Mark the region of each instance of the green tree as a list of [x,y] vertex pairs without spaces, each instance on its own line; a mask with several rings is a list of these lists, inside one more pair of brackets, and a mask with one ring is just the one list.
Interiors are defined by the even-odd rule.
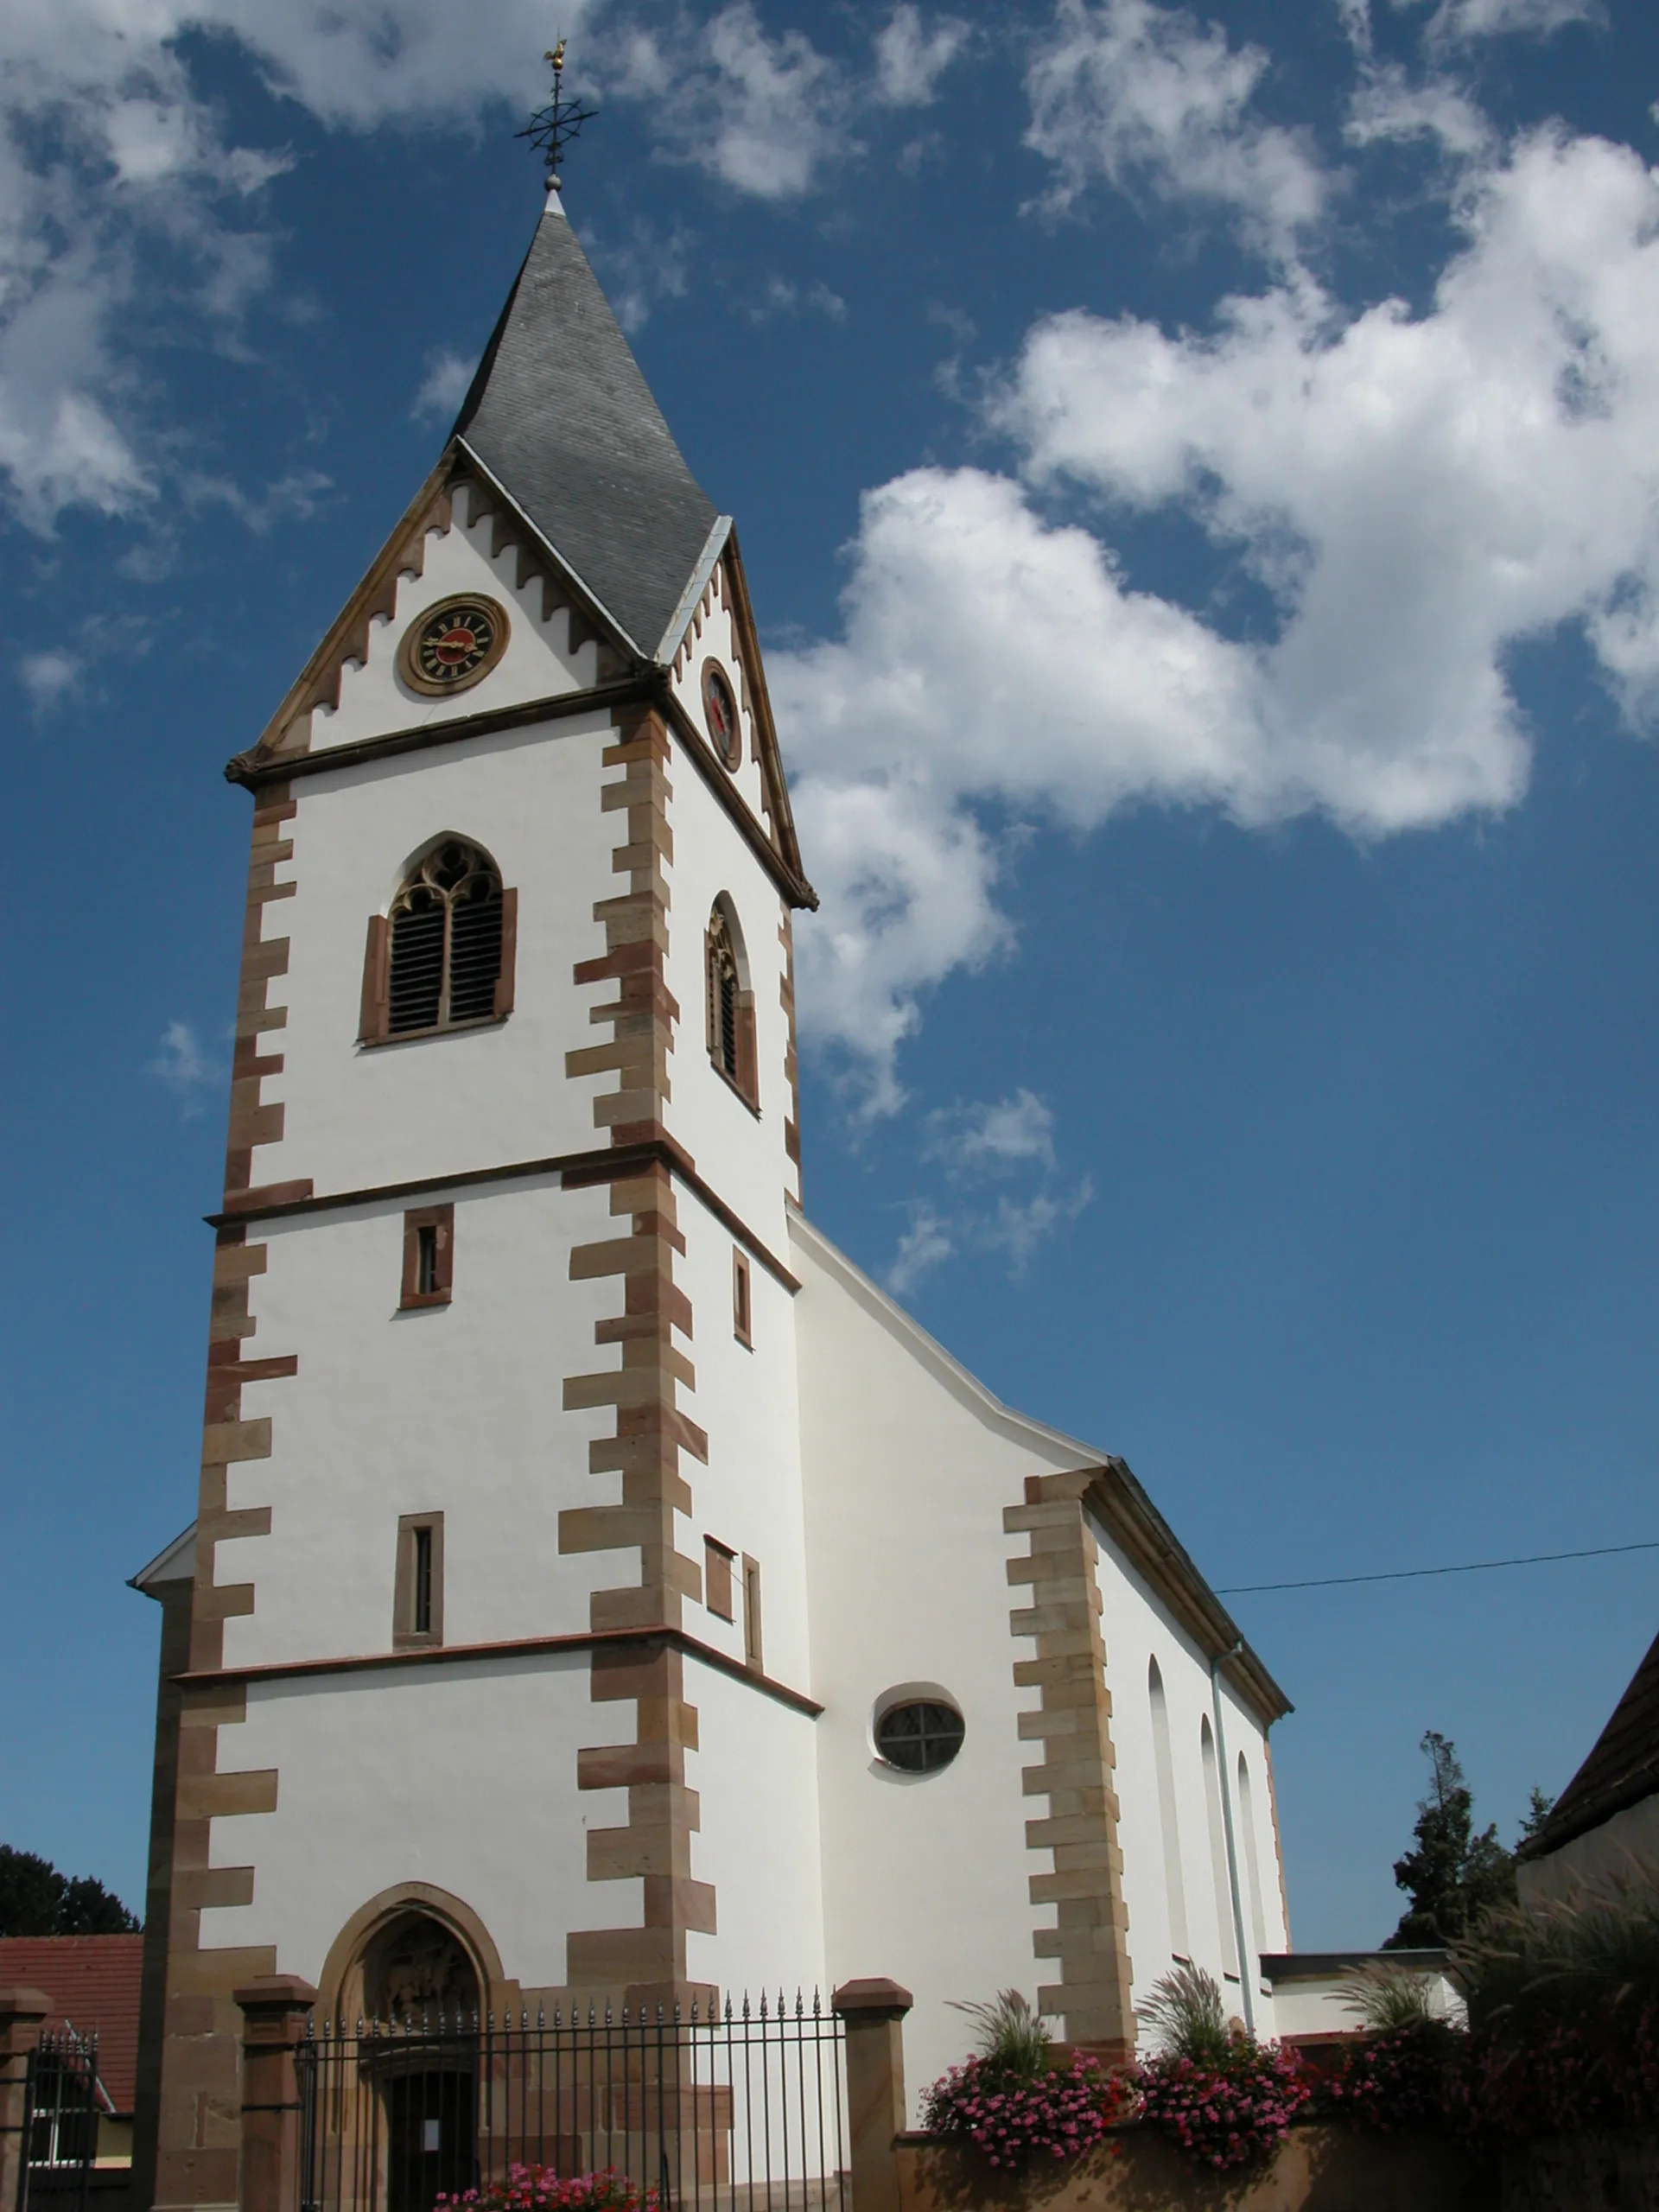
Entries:
[[1554,1809],[1555,1800],[1535,1783],[1530,1790],[1529,1809],[1522,1822],[1517,1839],[1517,1846],[1530,1840],[1540,1833]]
[[1394,1864],[1395,1880],[1410,1901],[1395,1932],[1385,1942],[1383,1948],[1439,1948],[1465,1936],[1489,1908],[1515,1901],[1516,1882],[1513,1854],[1498,1840],[1495,1823],[1477,1833],[1474,1827],[1472,1797],[1452,1743],[1432,1729],[1422,1738],[1421,1747],[1431,1765],[1431,1786],[1419,1803],[1414,1848]]
[[67,1878],[42,1856],[0,1844],[0,1936],[54,1936],[136,1932],[140,1923],[119,1899],[93,1877]]

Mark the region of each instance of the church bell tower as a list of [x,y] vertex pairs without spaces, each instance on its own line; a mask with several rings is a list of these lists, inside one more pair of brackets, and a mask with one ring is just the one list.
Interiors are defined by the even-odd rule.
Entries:
[[682,457],[553,192],[439,461],[257,742],[226,768],[253,804],[226,1176],[216,1240],[199,1509],[193,1528],[138,1580],[167,1609],[147,1936],[140,2203],[231,2206],[236,2200],[241,1984],[273,1971],[302,1975],[342,2015],[434,1974],[494,2009],[588,1995],[647,2002],[817,1962],[823,1948],[787,1202],[799,1198],[791,913],[815,899],[802,873],[737,539]]

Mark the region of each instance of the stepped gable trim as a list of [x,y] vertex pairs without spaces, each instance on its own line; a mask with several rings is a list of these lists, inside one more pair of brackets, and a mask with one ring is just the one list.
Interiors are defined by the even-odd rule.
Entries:
[[1041,1705],[1018,1715],[1019,1736],[1043,1745],[1043,1764],[1023,1770],[1023,1792],[1048,1797],[1048,1816],[1026,1823],[1027,1848],[1052,1853],[1052,1870],[1028,1878],[1031,1903],[1054,1907],[1055,1923],[1033,1931],[1033,1953],[1059,1961],[1060,1981],[1038,1989],[1038,2011],[1064,2016],[1068,2042],[1110,2048],[1113,2056],[1128,2059],[1136,2038],[1118,1828],[1119,1802],[1111,1783],[1116,1758],[1110,1732],[1111,1698],[1106,1684],[1097,1548],[1084,1510],[1092,1477],[1085,1471],[1027,1478],[1023,1503],[1004,1510],[1004,1532],[1027,1535],[1027,1551],[1006,1561],[1008,1583],[1029,1586],[1029,1605],[1010,1611],[1010,1630],[1017,1641],[1035,1640],[1036,1656],[1014,1662],[1015,1688],[1039,1689]]
[[[537,575],[543,582],[542,622],[544,626],[562,606],[569,610],[569,650],[572,655],[591,639],[598,639],[600,688],[624,677],[639,656],[611,616],[463,441],[452,442],[311,657],[257,744],[226,765],[226,779],[247,783],[313,758],[313,715],[320,704],[338,709],[346,660],[366,663],[374,618],[396,620],[400,582],[407,573],[423,575],[428,533],[453,528],[454,497],[464,491],[469,499],[465,529],[469,534],[493,520],[489,552],[493,562],[510,545],[518,550],[513,585],[519,593]],[[338,760],[359,751],[356,745],[315,748],[317,753]],[[488,716],[456,717],[471,727]]]
[[[737,677],[756,737],[753,753],[761,771],[767,842],[793,875],[803,880],[799,849],[747,582],[734,528],[718,560],[711,563],[699,594],[686,602],[685,616],[677,634],[664,644],[671,674],[677,677],[688,664],[716,596],[727,607],[737,636]],[[713,755],[700,725],[675,695],[676,728]],[[728,774],[719,787],[729,805],[750,812]],[[671,641],[673,648],[671,658],[665,650]]]
[[1103,1453],[1003,1404],[791,1204],[786,1209],[791,1236],[960,1403],[1003,1437],[1051,1459],[1068,1458],[1095,1479],[1089,1502],[1109,1536],[1123,1550],[1131,1565],[1209,1656],[1223,1657],[1222,1673],[1266,1729],[1294,1708],[1248,1643],[1122,1459]]
[[[623,624],[462,435],[457,432],[453,442],[455,454],[465,458],[457,477],[474,474],[486,493],[477,519],[493,510],[510,514],[551,573],[544,599],[544,620],[552,613],[551,592],[556,587],[573,608],[573,626],[577,610],[584,615],[589,633],[600,639],[601,659],[607,646],[625,663],[637,663],[645,658]],[[493,554],[501,550],[499,541],[493,546]],[[571,651],[576,650],[574,626]],[[521,552],[521,571],[525,556]]]
[[[243,758],[269,762],[274,755],[309,750],[308,717],[320,702],[338,708],[342,666],[347,657],[366,661],[370,625],[376,613],[394,615],[399,574],[408,567],[423,575],[427,532],[435,526],[447,532],[451,524],[450,453],[444,452],[292,685],[251,753]],[[307,725],[296,738],[291,735],[301,722]]]
[[678,1628],[659,1627],[582,1631],[480,1643],[404,1648],[384,1652],[256,1664],[238,1668],[177,1673],[168,1678],[183,1687],[194,1688],[454,1663],[485,1662],[563,1652],[582,1653],[617,1646],[666,1646],[812,1719],[820,1718],[825,1707],[813,1698],[776,1678],[758,1672],[745,1662]]
[[531,724],[592,713],[612,712],[630,705],[648,705],[668,716],[712,792],[791,906],[817,909],[818,895],[798,868],[779,852],[735,790],[700,730],[671,692],[667,671],[647,664],[618,681],[502,708],[423,724],[315,751],[263,759],[256,750],[236,755],[224,766],[226,779],[258,794],[268,784],[344,769],[385,757],[467,741]]
[[1519,1846],[1517,1858],[1529,1861],[1548,1855],[1659,1791],[1659,1639],[1654,1639],[1594,1744],[1537,1834]]
[[[620,1349],[620,1365],[564,1378],[565,1410],[614,1408],[614,1431],[588,1443],[589,1471],[620,1475],[620,1496],[607,1503],[563,1509],[557,1516],[561,1554],[633,1551],[639,1560],[637,1581],[594,1591],[589,1599],[593,1630],[683,1627],[682,1605],[702,1599],[701,1564],[677,1552],[676,1520],[694,1509],[681,1459],[706,1465],[709,1440],[679,1405],[679,1389],[696,1390],[696,1370],[674,1340],[693,1336],[691,1303],[675,1279],[675,1257],[685,1252],[670,1165],[651,1156],[623,1178],[586,1173],[609,1184],[609,1212],[626,1227],[622,1236],[572,1246],[569,1266],[573,1281],[621,1280],[621,1310],[595,1322],[595,1344]],[[696,1793],[687,1785],[685,1756],[698,1746],[698,1711],[685,1697],[684,1650],[677,1642],[605,1641],[591,1648],[590,1695],[594,1704],[634,1704],[633,1737],[578,1751],[577,1790],[627,1789],[627,1823],[586,1833],[588,1881],[641,1880],[641,1923],[574,1929],[567,1936],[567,1981],[575,1987],[625,1990],[625,2002],[675,2001],[688,1992],[688,1936],[716,1929],[715,1891],[692,1875],[692,1838],[700,1823]],[[598,788],[600,810],[624,817],[624,841],[613,849],[612,871],[627,880],[627,891],[594,902],[594,920],[604,929],[605,953],[574,965],[575,985],[613,984],[614,998],[589,1008],[590,1023],[612,1029],[610,1040],[566,1054],[568,1079],[613,1073],[617,1086],[592,1098],[594,1121],[619,1150],[634,1151],[661,1139],[671,1091],[668,1069],[681,1010],[666,984],[673,842],[669,737],[661,712],[647,708],[621,718],[601,765],[625,772]]]
[[711,525],[705,547],[652,657],[659,664],[676,665],[688,631],[700,606],[705,602],[708,587],[734,527],[733,518],[721,514]]

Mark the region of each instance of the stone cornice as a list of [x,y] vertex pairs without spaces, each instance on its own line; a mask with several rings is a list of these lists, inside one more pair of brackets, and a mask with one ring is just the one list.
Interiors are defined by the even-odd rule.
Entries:
[[649,664],[615,681],[500,708],[432,721],[302,753],[260,755],[257,749],[236,755],[225,765],[226,779],[256,793],[268,784],[295,780],[404,753],[465,742],[540,722],[608,710],[632,704],[649,704],[663,714],[715,797],[791,907],[817,909],[818,895],[806,879],[779,853],[735,790],[706,740],[671,691],[667,671]]
[[526,1180],[558,1174],[567,1188],[626,1179],[647,1166],[664,1166],[792,1296],[800,1289],[799,1281],[702,1177],[690,1156],[665,1132],[642,1141],[333,1192],[310,1194],[269,1203],[252,1203],[229,1212],[205,1217],[207,1225],[219,1230],[232,1224],[308,1216],[364,1205],[424,1198],[442,1192],[513,1180]]
[[813,1719],[825,1709],[818,1701],[683,1631],[666,1625],[632,1629],[602,1630],[480,1643],[416,1647],[381,1652],[188,1671],[171,1678],[184,1688],[200,1689],[216,1686],[505,1659],[626,1646],[673,1649]]

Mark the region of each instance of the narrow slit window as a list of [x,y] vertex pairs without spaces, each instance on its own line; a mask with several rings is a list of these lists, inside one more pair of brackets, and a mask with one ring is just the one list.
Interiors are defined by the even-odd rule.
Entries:
[[394,1649],[442,1644],[443,1602],[443,1516],[440,1512],[401,1516],[397,1527],[392,1642]]
[[756,1673],[764,1672],[764,1649],[761,1612],[760,1569],[758,1561],[746,1554],[742,1560],[742,1580],[744,1603],[745,1660],[747,1666]]
[[729,1623],[734,1619],[734,1562],[736,1555],[731,1548],[709,1535],[705,1537],[704,1595],[708,1611]]
[[734,1249],[733,1286],[734,1305],[734,1331],[736,1339],[747,1348],[753,1345],[751,1308],[751,1283],[749,1262],[747,1255]]
[[400,1306],[404,1309],[448,1305],[451,1300],[453,1287],[454,1227],[453,1204],[411,1210],[404,1214],[403,1269]]
[[412,1532],[414,1549],[413,1563],[413,1598],[411,1627],[415,1635],[426,1636],[431,1633],[433,1613],[433,1532],[429,1524],[416,1526]]

